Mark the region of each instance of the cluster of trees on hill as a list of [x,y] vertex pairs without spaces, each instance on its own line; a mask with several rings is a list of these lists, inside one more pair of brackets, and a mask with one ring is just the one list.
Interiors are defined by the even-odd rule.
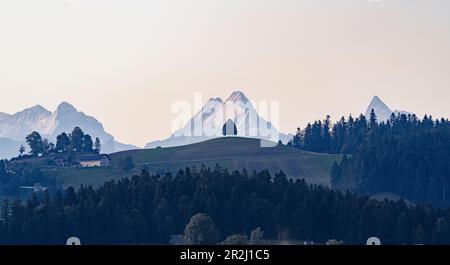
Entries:
[[[298,128],[296,133],[288,145],[308,151],[324,153],[341,153],[350,154],[356,151],[359,146],[364,140],[370,129],[378,126],[377,118],[375,112],[372,110],[369,120],[362,114],[357,118],[354,118],[350,115],[346,120],[344,116],[336,123],[332,125],[330,116],[327,116],[325,120],[321,121],[319,120],[312,123],[308,123],[305,129]],[[396,118],[394,113],[390,120],[395,120]],[[417,120],[416,116],[413,115],[409,118]],[[405,114],[403,118],[407,118]],[[424,119],[428,119],[427,115]]]
[[[46,155],[51,154],[71,152],[90,152],[99,153],[101,149],[101,144],[99,138],[96,138],[94,143],[89,134],[85,134],[80,127],[75,127],[72,132],[73,133],[67,134],[64,132],[57,136],[56,145],[51,142],[47,139],[43,138],[39,133],[35,131],[26,137],[26,141],[30,148],[30,154],[34,156]],[[19,150],[21,157],[25,151],[25,147],[22,146]]]
[[351,189],[359,193],[372,194],[379,192],[391,192],[420,203],[431,203],[438,207],[448,207],[450,203],[450,124],[448,120],[433,121],[429,116],[420,121],[413,116],[400,115],[392,118],[386,123],[371,123],[358,146],[349,157],[345,156],[340,164],[335,163],[332,170],[332,178],[333,186],[344,189]]
[[[347,119],[343,117],[337,122],[332,125],[330,117],[328,115],[324,121],[317,121],[308,124],[304,130],[298,129],[292,140],[288,144],[294,147],[313,152],[343,154],[352,154],[358,151],[361,145],[366,141],[368,136],[374,130],[388,130],[394,126],[400,128],[414,130],[421,126],[429,129],[433,127],[444,127],[449,125],[450,121],[442,118],[439,120],[435,120],[430,116],[425,115],[421,121],[415,114],[410,115],[402,114],[397,115],[392,114],[390,119],[385,122],[378,122],[375,112],[372,110],[370,117],[366,117],[361,114],[358,118],[354,118],[350,115]],[[377,135],[382,137],[385,135]]]
[[272,178],[268,171],[255,172],[237,171],[231,173],[217,166],[213,171],[207,168],[181,170],[174,176],[167,174],[163,176],[150,175],[144,171],[139,175],[117,181],[110,181],[97,189],[82,187],[77,191],[71,187],[52,196],[45,192],[39,199],[35,194],[26,201],[3,202],[0,213],[0,244],[63,244],[69,237],[78,236],[84,244],[168,244],[174,235],[182,235],[186,244],[227,242],[246,241],[250,234],[261,235],[263,230],[267,239],[297,239],[324,243],[331,239],[342,240],[348,244],[364,244],[369,237],[378,236],[384,244],[441,243],[450,243],[450,211],[436,210],[428,206],[417,206],[410,208],[402,201],[395,202],[389,201],[378,202],[367,197],[359,198],[349,193],[345,193],[318,186],[309,186],[302,180],[288,180],[281,171]]
[[420,120],[414,115],[392,115],[388,121],[379,123],[373,109],[368,119],[362,115],[355,119],[351,116],[347,119],[343,118],[331,126],[329,115],[324,121],[317,121],[307,126],[303,131],[299,129],[289,145],[309,151],[347,154],[340,164],[335,163],[332,170],[333,186],[342,189],[349,189],[360,194],[373,194],[381,192],[391,192],[418,203],[430,203],[439,207],[446,207],[450,205],[450,121],[444,119],[434,120],[429,115]]

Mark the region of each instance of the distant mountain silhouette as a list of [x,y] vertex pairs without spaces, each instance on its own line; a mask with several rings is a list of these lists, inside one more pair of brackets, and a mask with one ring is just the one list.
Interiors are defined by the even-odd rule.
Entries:
[[[70,133],[74,127],[78,126],[86,133],[90,134],[93,138],[98,137],[102,143],[102,152],[108,153],[137,148],[131,145],[127,145],[117,142],[113,136],[105,131],[102,124],[98,120],[79,111],[72,105],[66,102],[62,102],[53,113],[38,105],[13,114],[0,113],[0,138],[2,138],[0,153],[0,158],[9,158],[17,155],[21,144],[25,145],[25,137],[33,131],[37,131],[44,137],[48,138],[52,141],[55,141],[57,135],[63,132]],[[8,149],[3,147],[8,145]],[[15,153],[12,149],[16,149]]]
[[[292,135],[279,133],[278,129],[274,127],[271,123],[260,117],[256,110],[244,93],[240,91],[235,91],[224,101],[220,98],[211,98],[195,116],[181,129],[172,134],[170,137],[164,140],[151,142],[146,145],[145,148],[168,147],[186,145],[204,141],[224,136],[223,135],[223,126],[228,119],[234,121],[237,127],[238,136],[244,137],[271,140],[270,137],[277,134],[282,142],[287,143],[292,137]],[[269,129],[265,132],[260,129],[265,127]],[[265,133],[269,132],[270,136]]]
[[367,118],[371,116],[370,115],[372,110],[373,109],[377,117],[377,121],[380,122],[384,122],[388,121],[393,113],[397,115],[400,114],[413,114],[409,112],[396,110],[392,111],[378,96],[374,96],[369,105],[366,111],[365,115]]

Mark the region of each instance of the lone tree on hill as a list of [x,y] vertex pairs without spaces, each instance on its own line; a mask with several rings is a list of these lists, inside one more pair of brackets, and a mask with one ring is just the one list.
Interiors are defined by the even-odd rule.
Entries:
[[237,135],[237,128],[235,123],[230,119],[224,124],[223,129],[223,134],[224,136],[231,135]]

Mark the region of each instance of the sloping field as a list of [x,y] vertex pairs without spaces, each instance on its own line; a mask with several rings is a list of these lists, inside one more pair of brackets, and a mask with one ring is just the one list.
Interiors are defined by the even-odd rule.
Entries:
[[136,150],[121,152],[110,155],[113,161],[122,157],[131,156],[136,164],[141,166],[146,165],[151,172],[156,173],[161,173],[166,171],[175,172],[187,166],[194,166],[199,167],[203,164],[210,167],[214,167],[217,164],[230,170],[241,170],[245,168],[248,170],[258,170],[268,169],[272,174],[283,170],[288,177],[295,178],[303,178],[308,182],[312,184],[330,185],[330,173],[331,167],[334,161],[340,161],[341,155],[322,154],[307,152],[287,146],[281,145],[273,147],[261,147],[260,140],[247,138],[231,137],[225,137],[185,146],[167,148]]
[[112,164],[114,166],[119,158],[131,156],[137,167],[132,171],[125,171],[112,167],[104,168],[63,168],[46,170],[46,174],[55,178],[58,184],[64,187],[71,186],[79,187],[81,185],[98,187],[106,181],[130,176],[139,172],[144,166],[152,173],[161,173],[170,172],[175,173],[179,170],[189,166],[199,168],[203,165],[214,168],[217,163],[223,168],[227,168],[229,171],[246,169],[250,171],[254,170],[259,171],[267,169],[273,174],[283,170],[288,177],[296,179],[303,178],[309,183],[330,186],[330,175],[331,167],[334,161],[340,161],[342,155],[337,155],[313,153],[282,145],[271,147],[261,147],[260,140],[247,138],[231,137],[225,137],[185,146],[127,151],[111,154]]

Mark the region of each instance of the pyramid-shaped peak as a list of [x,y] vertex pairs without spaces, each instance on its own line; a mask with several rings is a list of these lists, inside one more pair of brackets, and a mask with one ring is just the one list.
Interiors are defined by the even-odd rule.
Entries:
[[375,95],[372,99],[371,103],[383,103],[384,105],[384,103],[379,97]]
[[378,109],[390,109],[379,97],[375,95],[372,99],[371,104],[370,102],[369,108],[372,107],[370,110],[373,109],[377,110]]
[[69,103],[64,101],[65,102],[60,103],[57,108],[56,112],[58,113],[63,112],[75,112],[77,111],[75,107]]
[[243,92],[239,91],[234,91],[227,100],[229,102],[242,102],[247,103],[249,101],[248,99]]
[[384,122],[388,120],[393,112],[378,96],[374,96],[371,102],[366,111],[365,117],[369,117],[373,109],[375,113],[379,122]]

